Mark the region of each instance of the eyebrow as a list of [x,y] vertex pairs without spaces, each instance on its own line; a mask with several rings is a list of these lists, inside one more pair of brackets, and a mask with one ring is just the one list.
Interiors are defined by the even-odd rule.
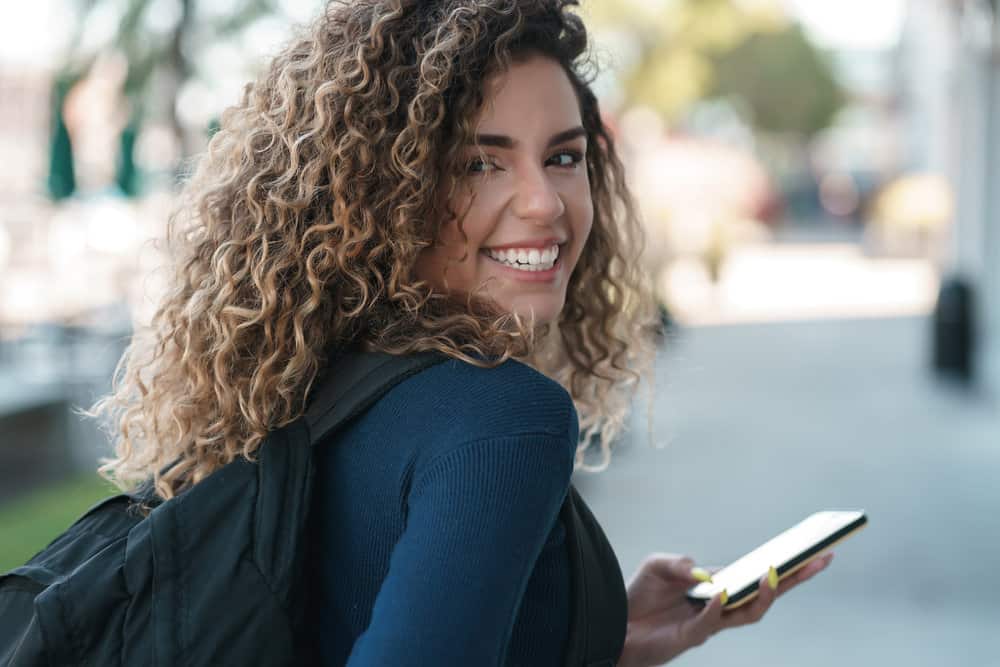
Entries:
[[[518,141],[506,135],[494,134],[477,134],[475,137],[475,144],[481,146],[490,146],[505,149],[511,149],[518,145]],[[551,137],[548,142],[547,147],[551,148],[556,145],[566,142],[581,136],[586,137],[587,132],[581,125],[567,130],[559,132]]]

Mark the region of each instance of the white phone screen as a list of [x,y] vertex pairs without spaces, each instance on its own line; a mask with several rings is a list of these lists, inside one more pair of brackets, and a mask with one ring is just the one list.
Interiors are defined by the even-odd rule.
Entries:
[[779,568],[802,553],[858,520],[864,513],[860,511],[821,511],[813,514],[712,575],[713,581],[699,584],[688,591],[692,596],[709,598],[725,588],[731,596],[752,585],[767,573],[769,566]]

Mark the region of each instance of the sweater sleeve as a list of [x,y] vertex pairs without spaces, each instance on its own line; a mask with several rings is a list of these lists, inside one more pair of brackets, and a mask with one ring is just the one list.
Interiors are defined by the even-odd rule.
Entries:
[[567,492],[572,470],[572,448],[569,442],[548,432],[505,436],[462,443],[415,471],[409,499],[406,527],[392,553],[389,570],[376,599],[369,626],[355,644],[347,665],[354,667],[393,665],[489,666],[502,664],[520,603],[529,578]]

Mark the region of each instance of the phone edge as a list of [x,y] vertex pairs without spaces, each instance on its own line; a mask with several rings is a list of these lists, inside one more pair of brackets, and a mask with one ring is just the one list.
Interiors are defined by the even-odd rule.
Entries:
[[[845,526],[783,564],[776,567],[780,583],[782,579],[792,575],[826,550],[834,546],[867,525],[868,521],[866,513],[861,509],[861,515],[853,521]],[[759,580],[755,580],[746,587],[735,593],[730,594],[729,600],[723,610],[734,609],[754,599],[758,592]],[[685,595],[690,602],[705,604],[710,598],[690,595],[689,593]]]

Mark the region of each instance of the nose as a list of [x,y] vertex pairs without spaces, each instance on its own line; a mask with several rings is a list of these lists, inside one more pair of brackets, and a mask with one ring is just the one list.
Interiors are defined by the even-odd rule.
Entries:
[[543,168],[525,170],[517,183],[513,206],[514,213],[521,219],[546,223],[552,222],[562,216],[565,210],[564,202]]

